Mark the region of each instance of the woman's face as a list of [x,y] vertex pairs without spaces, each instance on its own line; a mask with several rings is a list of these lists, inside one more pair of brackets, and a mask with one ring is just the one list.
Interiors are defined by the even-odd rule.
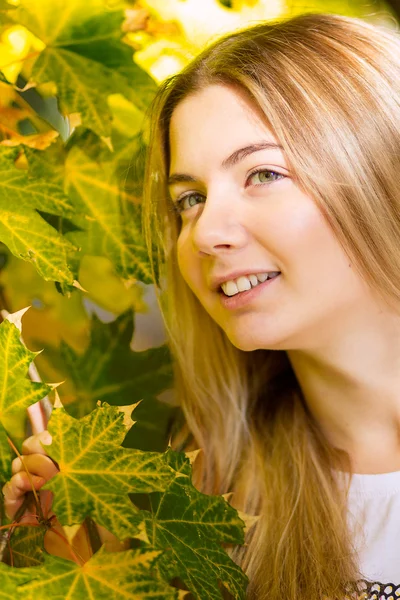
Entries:
[[[208,313],[224,331],[233,344],[243,350],[313,348],[324,343],[344,327],[351,326],[353,318],[366,300],[368,290],[353,268],[316,204],[294,184],[283,152],[259,113],[243,95],[226,86],[213,85],[188,97],[178,105],[173,114],[170,127],[170,193],[173,201],[183,200],[180,205],[182,223],[177,248],[179,268],[186,282]],[[235,280],[241,275],[256,274],[279,271],[281,275],[238,295],[226,296],[215,283],[216,278]],[[229,294],[236,289],[230,286]]]

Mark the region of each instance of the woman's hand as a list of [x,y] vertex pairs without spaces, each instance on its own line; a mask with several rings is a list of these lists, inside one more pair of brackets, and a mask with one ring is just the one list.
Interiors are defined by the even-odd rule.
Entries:
[[[12,478],[3,488],[6,513],[10,519],[14,519],[16,514],[23,504],[27,493],[33,489],[26,471],[28,468],[34,488],[38,491],[44,517],[49,518],[55,514],[50,511],[54,493],[48,490],[39,491],[42,486],[59,472],[57,466],[46,454],[41,442],[47,445],[51,443],[52,439],[50,433],[46,430],[39,434],[33,435],[24,441],[22,447],[22,460],[16,457],[12,464]],[[84,526],[79,529],[73,540],[73,549],[68,542],[64,529],[56,520],[50,529],[46,532],[44,540],[44,547],[51,554],[72,560],[81,564],[77,556],[87,561],[93,553],[88,544],[88,534]],[[130,548],[129,540],[121,542],[112,534],[103,527],[97,526],[101,543],[105,543],[109,551],[119,551]],[[25,524],[37,524],[37,519],[31,510],[22,518]]]
[[[19,457],[13,460],[12,467],[12,478],[3,488],[5,510],[8,517],[12,520],[24,502],[27,492],[32,490],[31,482],[25,469],[29,471],[34,488],[38,490],[50,479],[58,473],[58,469],[54,462],[46,455],[46,452],[41,443],[50,444],[52,439],[50,434],[47,430],[28,438],[23,442],[22,449],[22,461]],[[39,493],[42,509],[45,517],[49,516],[53,495],[51,491],[43,491]],[[35,518],[29,517],[29,520],[24,519],[24,523],[33,522],[37,522]]]
[[[50,434],[47,430],[31,436],[24,441],[22,447],[22,460],[18,457],[12,461],[12,476],[10,480],[3,488],[5,510],[8,517],[12,520],[24,503],[27,493],[31,491],[33,486],[38,493],[43,515],[47,520],[55,514],[51,510],[54,493],[48,490],[39,491],[43,485],[59,472],[57,466],[46,454],[41,442],[47,445],[51,443],[52,439]],[[44,540],[44,547],[51,554],[79,562],[65,536],[65,532],[59,523],[55,521],[45,535]],[[21,517],[25,525],[37,524],[37,507],[33,506]],[[29,479],[26,468],[30,473]]]

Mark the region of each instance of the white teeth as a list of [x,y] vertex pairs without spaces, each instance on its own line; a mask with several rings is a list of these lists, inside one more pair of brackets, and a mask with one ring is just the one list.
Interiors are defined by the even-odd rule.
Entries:
[[237,279],[226,282],[221,285],[223,292],[228,296],[232,296],[240,292],[249,290],[257,285],[266,281],[269,277],[271,278],[280,273],[278,272],[274,272],[269,274],[267,273],[252,274],[248,276],[242,276]]
[[240,292],[249,290],[252,286],[251,283],[247,277],[248,276],[241,276],[236,280],[236,284],[238,289]]
[[224,293],[228,296],[232,296],[238,293],[239,291],[237,286],[235,282],[233,281],[229,281],[221,285],[222,288]]
[[250,281],[252,286],[254,287],[258,284],[258,280],[256,275],[254,274],[252,274],[248,276],[248,278]]

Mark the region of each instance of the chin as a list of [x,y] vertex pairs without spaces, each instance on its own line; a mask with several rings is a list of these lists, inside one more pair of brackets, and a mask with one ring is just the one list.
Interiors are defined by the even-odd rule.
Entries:
[[231,336],[228,332],[226,334],[229,340],[236,348],[243,351],[248,352],[260,349],[265,349],[268,347],[261,340],[255,339],[250,336],[238,336],[236,331]]
[[226,334],[230,342],[238,349],[247,352],[263,349],[266,350],[289,350],[292,346],[286,336],[279,337],[267,336],[253,336],[249,335],[248,331],[241,333],[237,331],[225,331]]

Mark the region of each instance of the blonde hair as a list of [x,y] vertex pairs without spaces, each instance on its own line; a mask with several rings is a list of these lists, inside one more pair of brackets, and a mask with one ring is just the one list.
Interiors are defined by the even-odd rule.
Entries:
[[180,101],[212,84],[230,85],[244,92],[261,111],[283,149],[299,186],[315,200],[356,269],[384,301],[398,308],[400,297],[400,137],[400,44],[397,35],[354,18],[328,14],[305,14],[293,18],[263,23],[226,36],[205,50],[179,74],[163,82],[153,105],[143,204],[143,229],[152,263],[153,277],[166,285],[159,298],[174,364],[176,394],[186,419],[188,436],[180,441],[180,449],[203,448],[194,469],[195,485],[206,493],[220,494],[233,491],[231,504],[245,513],[261,515],[247,534],[245,545],[226,549],[250,578],[246,598],[276,600],[342,600],[349,583],[361,577],[346,519],[347,487],[339,484],[333,470],[341,470],[351,478],[352,467],[349,455],[329,444],[310,413],[285,352],[265,349],[245,352],[233,346],[221,328],[210,317],[181,276],[175,252],[181,222],[172,209],[166,183],[169,163],[168,129],[171,115]]

